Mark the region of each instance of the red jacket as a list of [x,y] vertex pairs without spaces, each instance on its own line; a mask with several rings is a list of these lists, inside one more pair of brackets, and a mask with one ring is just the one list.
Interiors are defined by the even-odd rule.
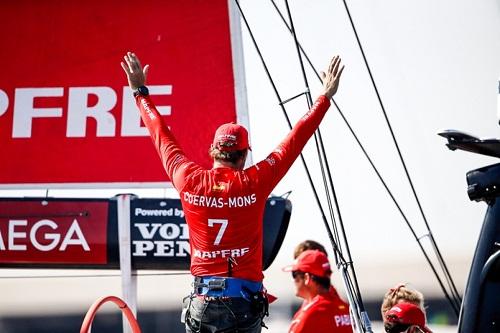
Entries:
[[143,121],[148,129],[166,172],[179,193],[189,230],[191,253],[191,273],[195,276],[229,276],[229,260],[232,261],[230,276],[255,281],[263,280],[262,267],[263,217],[266,200],[277,183],[281,180],[314,132],[318,127],[330,104],[329,100],[324,96],[320,96],[311,109],[298,122],[288,135],[266,159],[244,170],[237,170],[223,167],[206,170],[187,158],[159,114],[149,97],[138,96],[136,100]]
[[338,295],[335,289],[331,288],[328,293],[319,294],[308,303],[304,302],[299,310],[294,315],[289,331],[289,333],[316,333],[321,332],[344,333],[352,333],[352,329],[349,310],[349,305],[342,300]]

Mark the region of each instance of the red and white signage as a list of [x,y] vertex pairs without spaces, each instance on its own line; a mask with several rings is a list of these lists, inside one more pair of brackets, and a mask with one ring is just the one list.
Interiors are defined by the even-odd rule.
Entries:
[[[233,121],[247,123],[243,85],[242,63],[239,23],[231,0],[161,0],[140,2],[128,0],[94,1],[58,1],[19,0],[0,3],[0,21],[10,32],[2,34],[0,61],[4,64],[0,80],[0,188],[33,187],[96,187],[157,186],[168,181],[148,134],[142,124],[120,63],[126,51],[134,51],[144,64],[151,64],[148,85],[155,102],[189,158],[206,167],[210,166],[208,151],[214,131],[221,123]],[[23,228],[21,224],[14,223],[13,229]]]
[[7,201],[0,201],[0,264],[41,264],[60,265],[64,264],[79,265],[84,264],[103,265],[107,264],[107,247],[108,201],[27,201]]

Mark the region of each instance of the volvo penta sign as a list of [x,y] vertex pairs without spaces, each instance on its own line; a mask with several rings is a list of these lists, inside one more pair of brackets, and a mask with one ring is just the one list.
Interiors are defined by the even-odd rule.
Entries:
[[184,214],[179,199],[133,199],[131,202],[131,228],[133,267],[138,268],[159,268],[163,266],[167,266],[171,269],[189,269],[189,264],[190,252],[188,228],[184,218]]

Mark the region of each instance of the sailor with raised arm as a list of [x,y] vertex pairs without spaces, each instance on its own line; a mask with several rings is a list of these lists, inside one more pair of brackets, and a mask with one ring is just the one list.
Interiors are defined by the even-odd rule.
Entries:
[[129,85],[133,91],[143,122],[147,127],[165,170],[173,185],[179,193],[190,235],[191,272],[194,277],[193,291],[186,300],[187,308],[185,319],[187,332],[260,332],[263,324],[263,318],[267,313],[267,300],[262,283],[263,277],[262,268],[263,218],[266,199],[294,162],[310,137],[319,126],[330,105],[330,100],[337,91],[343,68],[339,56],[333,58],[326,73],[323,73],[323,91],[312,107],[298,122],[276,149],[263,160],[248,168],[244,167],[250,145],[247,131],[243,126],[233,123],[222,124],[216,131],[209,153],[213,160],[213,168],[207,170],[187,158],[150,98],[145,84],[149,66],[143,68],[135,53],[128,52],[121,64],[127,76]]

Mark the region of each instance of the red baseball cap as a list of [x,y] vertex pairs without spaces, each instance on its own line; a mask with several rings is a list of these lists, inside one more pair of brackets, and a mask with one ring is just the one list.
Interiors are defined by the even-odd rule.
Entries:
[[330,277],[332,272],[330,264],[327,257],[323,252],[316,250],[306,250],[299,255],[293,265],[290,265],[283,268],[283,271],[289,272],[290,271],[297,271],[306,272],[319,277]]
[[231,123],[227,123],[222,125],[216,130],[212,146],[217,149],[221,151],[235,151],[247,149],[251,149],[248,138],[248,131],[242,126],[233,122]]
[[425,325],[425,315],[422,309],[418,306],[414,304],[406,302],[402,302],[397,304],[390,309],[385,313],[385,318],[387,322],[398,323],[409,325],[416,325],[423,329],[425,333],[426,332],[430,332]]

